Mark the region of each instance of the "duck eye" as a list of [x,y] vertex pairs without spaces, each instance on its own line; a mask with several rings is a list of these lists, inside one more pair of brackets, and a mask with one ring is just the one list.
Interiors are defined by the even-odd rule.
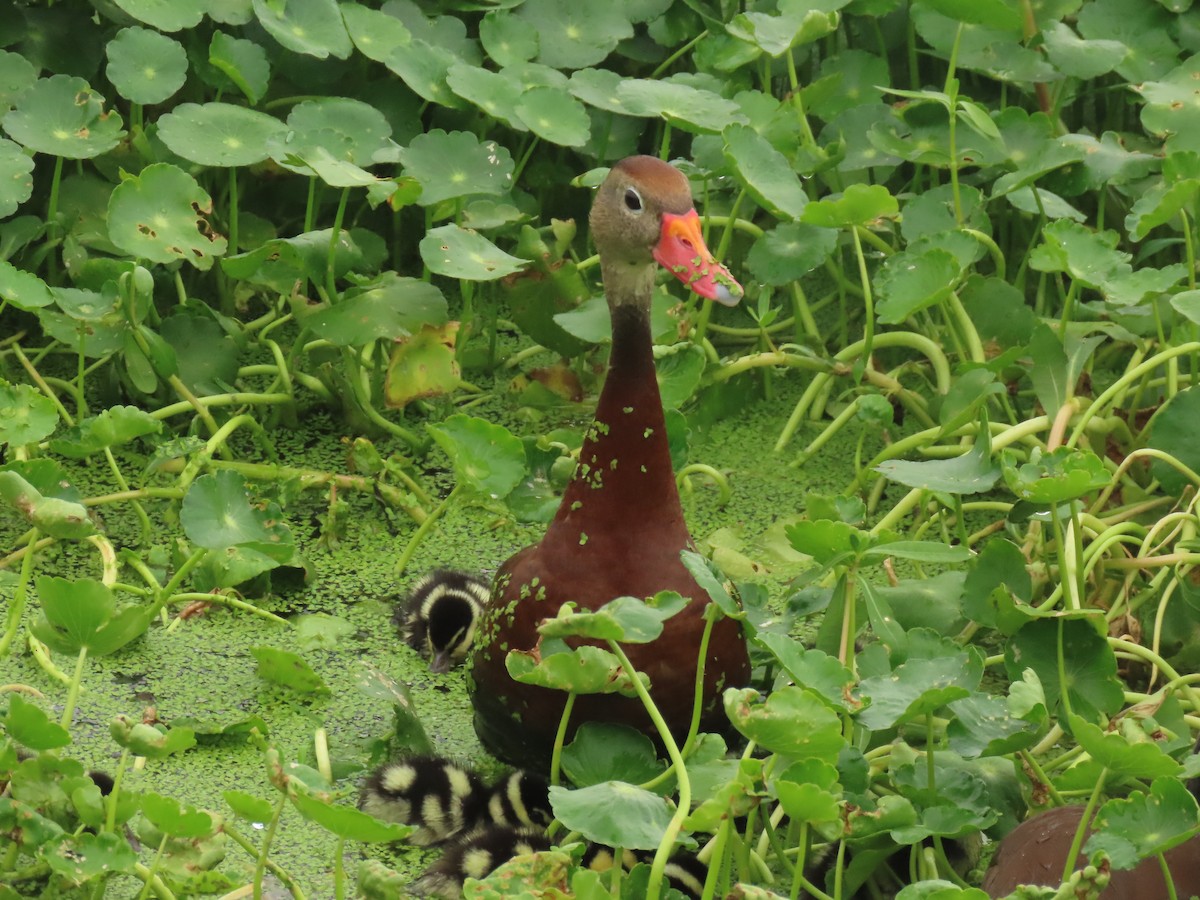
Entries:
[[624,201],[626,206],[630,211],[639,212],[643,209],[642,199],[636,189],[631,187],[626,190],[624,197]]

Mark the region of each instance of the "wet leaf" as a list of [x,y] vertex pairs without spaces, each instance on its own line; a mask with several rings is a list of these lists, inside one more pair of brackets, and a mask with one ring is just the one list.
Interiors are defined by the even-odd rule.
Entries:
[[527,465],[523,443],[504,427],[479,418],[457,414],[447,418],[439,425],[426,425],[427,430],[448,455],[455,471],[456,483],[497,500],[505,496],[522,480]]
[[[231,167],[252,165],[268,158],[268,140],[285,131],[284,123],[269,115],[240,106],[218,102],[210,102],[205,104],[185,103],[159,118],[159,137],[173,152],[187,160],[207,166]],[[204,206],[212,209],[206,196]]]
[[249,649],[257,662],[256,674],[265,680],[278,685],[289,688],[303,694],[327,695],[331,692],[324,681],[300,655],[291,652],[264,646],[257,646]]
[[757,279],[774,286],[783,286],[797,280],[822,264],[831,256],[837,245],[837,233],[833,230],[796,222],[784,222],[767,232],[754,243],[747,258],[747,266]]
[[431,271],[448,277],[474,281],[491,281],[516,273],[526,265],[527,261],[509,255],[478,233],[450,224],[430,230],[420,242],[421,257]]
[[338,346],[360,346],[377,339],[396,340],[419,331],[426,326],[441,326],[447,323],[447,302],[441,291],[435,286],[415,278],[400,276],[393,272],[385,272],[372,281],[347,291],[341,301],[308,317],[304,324],[320,337]]
[[416,179],[423,189],[418,202],[427,207],[445,200],[481,194],[492,195],[505,194],[511,189],[514,164],[508,151],[493,141],[481,142],[470,132],[448,132],[436,129],[415,137],[401,157],[406,174]]
[[752,127],[744,125],[733,125],[723,131],[726,159],[735,168],[752,197],[774,215],[783,219],[799,219],[809,200],[786,158]]
[[291,0],[286,4],[278,4],[265,0],[252,0],[255,16],[264,29],[284,47],[296,53],[323,59],[332,56],[345,60],[351,54],[352,44],[339,10],[336,0]]
[[945,301],[963,274],[962,265],[952,254],[943,249],[933,248],[922,252],[902,251],[888,258],[874,281],[880,297],[875,310],[879,321],[885,324],[899,324],[917,312]]
[[265,51],[262,46],[250,40],[230,36],[220,31],[214,31],[209,47],[209,63],[226,76],[253,106],[267,92],[270,76],[270,65]]
[[187,72],[187,57],[183,46],[176,41],[157,32],[135,26],[122,29],[106,46],[108,61],[106,75],[121,95],[132,102],[144,105],[162,103],[176,93],[185,83]]
[[586,839],[605,846],[647,850],[657,848],[672,816],[672,809],[664,798],[651,792],[620,781],[609,781],[574,790],[558,786],[550,786],[550,799],[555,818],[570,830],[579,831]]
[[886,188],[880,185],[851,184],[837,199],[825,199],[811,202],[806,206],[802,215],[802,221],[812,225],[829,228],[838,228],[856,225],[869,225],[877,220],[895,217],[899,209],[897,201]]
[[859,716],[859,721],[867,728],[879,730],[924,717],[954,701],[968,697],[977,690],[982,676],[981,660],[977,654],[965,653],[931,658],[910,658],[888,674],[861,679],[860,689],[872,702]]
[[11,138],[31,150],[69,159],[90,159],[112,150],[124,136],[121,116],[114,111],[103,111],[104,98],[89,87],[82,78],[58,74],[39,80],[14,99],[14,106],[0,122]]

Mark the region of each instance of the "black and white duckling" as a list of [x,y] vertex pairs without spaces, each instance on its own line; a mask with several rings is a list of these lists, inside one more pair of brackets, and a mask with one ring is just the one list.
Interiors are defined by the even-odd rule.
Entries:
[[405,604],[396,610],[394,620],[408,644],[430,660],[431,672],[446,673],[461,661],[470,650],[475,637],[477,622],[490,593],[488,584],[476,576],[452,570],[436,569],[423,576],[413,587]]
[[447,840],[476,827],[486,813],[490,793],[480,777],[473,771],[444,758],[435,756],[412,756],[384,764],[369,776],[362,787],[358,806],[361,810],[381,820],[411,825],[417,828],[407,839],[412,845],[427,846]]
[[368,777],[361,791],[359,808],[379,819],[416,826],[417,830],[408,838],[410,843],[427,846],[493,825],[544,829],[552,819],[547,780],[531,773],[516,770],[489,787],[477,773],[457,763],[439,756],[412,756],[384,764]]
[[518,856],[549,849],[551,844],[543,828],[502,825],[490,825],[463,837],[449,845],[441,857],[427,869],[409,888],[415,895],[446,900],[460,900],[463,895],[463,886],[467,878],[482,879],[504,863]]

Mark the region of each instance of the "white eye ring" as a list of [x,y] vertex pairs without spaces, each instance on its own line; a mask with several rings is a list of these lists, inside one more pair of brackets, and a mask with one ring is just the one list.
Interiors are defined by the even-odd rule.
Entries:
[[644,205],[641,197],[638,191],[632,187],[627,187],[624,196],[625,207],[631,212],[640,214],[644,210]]

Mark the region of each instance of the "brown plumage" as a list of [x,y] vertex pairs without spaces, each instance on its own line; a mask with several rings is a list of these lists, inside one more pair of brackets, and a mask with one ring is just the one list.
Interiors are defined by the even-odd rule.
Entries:
[[[543,540],[516,553],[500,567],[477,639],[470,681],[477,733],[490,752],[522,766],[548,758],[566,694],[511,681],[503,662],[508,649],[529,650],[538,644],[537,625],[570,599],[583,609],[594,609],[621,595],[647,597],[665,589],[693,599],[653,644],[625,646],[633,664],[651,677],[652,695],[675,735],[686,734],[692,709],[696,664],[707,596],[680,562],[680,550],[692,547],[675,484],[652,353],[649,310],[658,261],[700,295],[731,304],[741,290],[705,248],[686,177],[670,166],[652,157],[633,157],[616,164],[598,191],[588,220],[598,250],[613,330],[609,372],[572,481]],[[718,727],[724,720],[719,694],[724,687],[745,684],[750,668],[738,623],[724,619],[714,628],[705,669],[705,727]],[[578,696],[571,723],[592,720],[625,722],[653,735],[652,724],[637,700],[609,695]]]

